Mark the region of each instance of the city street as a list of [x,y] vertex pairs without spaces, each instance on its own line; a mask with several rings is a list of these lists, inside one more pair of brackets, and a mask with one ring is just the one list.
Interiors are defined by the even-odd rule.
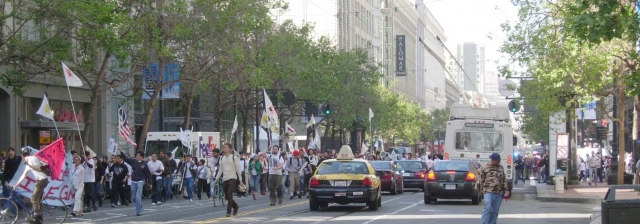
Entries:
[[[125,208],[111,208],[106,204],[96,212],[88,213],[81,218],[69,217],[67,223],[220,223],[342,223],[346,224],[361,223],[412,223],[433,221],[435,223],[479,223],[482,205],[471,205],[470,201],[460,200],[440,200],[435,204],[425,205],[422,200],[422,192],[409,191],[398,195],[384,195],[381,208],[377,212],[370,211],[363,205],[332,205],[327,209],[315,212],[309,212],[307,199],[293,199],[285,198],[282,205],[270,206],[268,198],[264,196],[255,201],[248,197],[237,199],[240,206],[239,215],[225,218],[226,207],[213,207],[210,200],[189,202],[175,199],[159,206],[150,206],[150,200],[143,200],[144,206],[142,216],[136,217],[132,206]],[[534,197],[536,188],[520,184],[515,186],[513,198],[502,204],[498,223],[588,223],[592,208],[598,205],[591,204],[546,203],[536,201]]]

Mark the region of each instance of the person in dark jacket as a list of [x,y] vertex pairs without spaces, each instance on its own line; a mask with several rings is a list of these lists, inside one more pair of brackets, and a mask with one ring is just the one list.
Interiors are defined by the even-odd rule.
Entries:
[[4,183],[3,188],[3,196],[5,197],[9,197],[9,184],[15,175],[22,161],[22,157],[16,155],[15,149],[13,148],[9,148],[9,155],[5,162],[3,177],[2,182]]
[[[129,164],[132,168],[131,182],[132,196],[133,201],[135,204],[136,215],[139,216],[141,215],[142,207],[141,198],[142,200],[142,192],[144,185],[144,181],[147,181],[147,183],[152,183],[151,175],[146,162],[144,160],[143,162],[144,154],[142,151],[137,151],[135,155],[135,159],[127,158],[123,152],[120,153],[121,158],[125,158],[125,162]],[[152,186],[153,185],[149,184],[149,190],[152,190]]]
[[170,198],[172,199],[172,187],[174,175],[174,173],[177,168],[177,166],[175,160],[171,159],[171,152],[166,152],[162,151],[159,153],[160,157],[159,160],[161,160],[165,168],[163,172],[163,181],[164,195],[163,202],[167,202],[165,201]]

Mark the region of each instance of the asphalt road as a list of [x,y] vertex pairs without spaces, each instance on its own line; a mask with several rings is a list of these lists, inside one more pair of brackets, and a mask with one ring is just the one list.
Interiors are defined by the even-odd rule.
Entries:
[[[149,223],[279,223],[340,223],[349,224],[360,223],[364,224],[375,223],[413,223],[434,221],[432,223],[479,223],[482,205],[471,205],[470,200],[438,200],[437,204],[425,205],[422,199],[422,192],[411,191],[396,195],[383,195],[382,206],[378,211],[368,211],[367,207],[361,204],[347,205],[332,205],[328,208],[313,212],[309,211],[308,202],[305,198],[289,200],[287,196],[281,205],[270,206],[267,196],[262,196],[255,200],[249,197],[235,198],[240,206],[239,215],[226,218],[226,207],[213,207],[211,200],[189,202],[182,199],[175,199],[158,206],[151,206],[148,199],[143,200],[143,211],[142,216],[135,216],[134,206],[115,208],[107,207],[108,203],[96,212],[87,213],[82,217],[77,218],[69,216],[66,223],[134,223],[138,224]],[[538,224],[543,223],[588,223],[592,208],[599,205],[592,204],[546,203],[535,200],[535,188],[519,183],[515,188],[513,198],[502,204],[498,223]]]

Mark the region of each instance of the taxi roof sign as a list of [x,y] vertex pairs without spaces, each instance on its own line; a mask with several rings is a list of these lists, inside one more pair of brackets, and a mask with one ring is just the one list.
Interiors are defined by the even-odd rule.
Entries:
[[337,156],[337,159],[340,160],[350,160],[354,159],[354,157],[353,153],[351,149],[348,145],[343,145],[340,150]]

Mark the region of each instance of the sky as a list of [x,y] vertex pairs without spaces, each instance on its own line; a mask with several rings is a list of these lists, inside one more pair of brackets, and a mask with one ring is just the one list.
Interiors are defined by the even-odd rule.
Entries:
[[[510,0],[424,0],[426,6],[434,16],[443,28],[448,39],[446,45],[451,52],[455,53],[457,44],[461,44],[465,42],[474,42],[485,46],[485,57],[488,61],[486,63],[486,71],[497,71],[497,64],[493,61],[501,59],[503,55],[498,51],[505,37],[505,36],[499,25],[508,21],[513,25],[517,20],[517,8],[511,4]],[[492,36],[491,40],[488,36]],[[503,59],[503,63],[507,62]]]

